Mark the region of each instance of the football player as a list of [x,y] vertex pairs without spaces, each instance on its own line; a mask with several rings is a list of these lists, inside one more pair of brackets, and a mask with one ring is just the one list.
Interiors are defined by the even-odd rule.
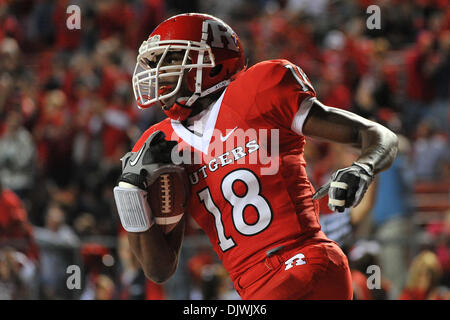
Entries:
[[[359,203],[375,174],[389,167],[397,153],[397,137],[385,127],[351,113],[326,106],[316,99],[316,92],[304,72],[297,66],[286,60],[273,60],[261,62],[249,68],[245,67],[243,47],[236,33],[220,19],[206,14],[189,13],[172,17],[161,23],[140,47],[132,83],[138,106],[142,108],[161,105],[168,118],[145,131],[128,156],[123,159],[123,172],[119,182],[133,190],[124,209],[118,210],[121,217],[132,212],[134,224],[126,219],[121,219],[134,253],[140,262],[147,277],[156,282],[164,282],[175,272],[184,232],[186,215],[190,214],[205,232],[231,278],[237,291],[243,299],[352,299],[351,278],[347,259],[336,243],[326,237],[319,224],[317,199],[328,193],[330,210],[342,211]],[[148,206],[141,205],[147,195],[147,182],[156,173],[150,169],[154,163],[177,163],[180,157],[177,151],[183,151],[183,164],[190,178],[190,195],[186,211],[169,234],[162,231]],[[359,158],[351,166],[338,170],[327,183],[315,192],[306,174],[303,152],[306,136],[357,146],[362,150]],[[186,150],[191,150],[191,161],[184,155]]]

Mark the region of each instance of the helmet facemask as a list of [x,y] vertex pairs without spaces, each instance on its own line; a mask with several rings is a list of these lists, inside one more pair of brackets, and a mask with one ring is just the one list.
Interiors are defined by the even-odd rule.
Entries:
[[[209,46],[205,43],[183,40],[173,40],[159,41],[158,36],[154,36],[147,41],[144,41],[139,50],[137,61],[132,80],[133,84],[133,90],[139,107],[145,109],[163,100],[174,96],[180,91],[182,84],[185,71],[196,72],[194,92],[191,97],[183,97],[186,106],[191,106],[196,99],[202,95],[202,76],[203,68],[211,68],[215,66],[214,57]],[[172,52],[180,52],[183,57],[180,64],[173,64],[170,58]]]

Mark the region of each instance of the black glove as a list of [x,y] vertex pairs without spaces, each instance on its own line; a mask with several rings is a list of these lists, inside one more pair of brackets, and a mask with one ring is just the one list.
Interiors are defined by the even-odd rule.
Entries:
[[330,210],[342,212],[347,208],[351,207],[355,207],[359,204],[373,179],[374,175],[373,170],[367,165],[355,162],[351,166],[337,171],[336,171],[328,182],[317,190],[312,199],[320,199],[328,193],[329,197],[329,201],[328,205]]
[[122,164],[122,174],[118,182],[125,182],[136,186],[143,190],[147,190],[147,187],[152,184],[161,173],[185,170],[181,167],[173,164],[171,159],[172,149],[177,148],[177,142],[172,140],[168,141],[164,139],[166,135],[161,131],[154,131],[147,139],[141,148],[136,152],[129,152],[121,158]]

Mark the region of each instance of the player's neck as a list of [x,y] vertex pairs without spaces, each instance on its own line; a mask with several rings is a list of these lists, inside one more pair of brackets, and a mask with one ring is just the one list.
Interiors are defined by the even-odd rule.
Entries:
[[[213,103],[218,100],[220,96],[223,92],[223,90],[218,90],[220,91],[211,94],[205,97],[201,98],[196,101],[192,107],[192,112],[189,117],[189,118],[193,117],[197,115],[205,109],[209,107]],[[186,120],[182,123],[184,124],[188,121]]]

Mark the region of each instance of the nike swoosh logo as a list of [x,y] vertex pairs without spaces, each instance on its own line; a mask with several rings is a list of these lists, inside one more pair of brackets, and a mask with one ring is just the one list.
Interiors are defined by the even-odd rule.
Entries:
[[234,131],[236,128],[237,130],[237,125],[235,128],[231,130],[228,134],[224,136],[220,135],[220,138],[222,142],[226,141],[229,137]]
[[130,162],[130,166],[135,166],[137,163],[145,148],[146,144],[145,142],[144,144],[139,151],[136,157],[131,161]]

